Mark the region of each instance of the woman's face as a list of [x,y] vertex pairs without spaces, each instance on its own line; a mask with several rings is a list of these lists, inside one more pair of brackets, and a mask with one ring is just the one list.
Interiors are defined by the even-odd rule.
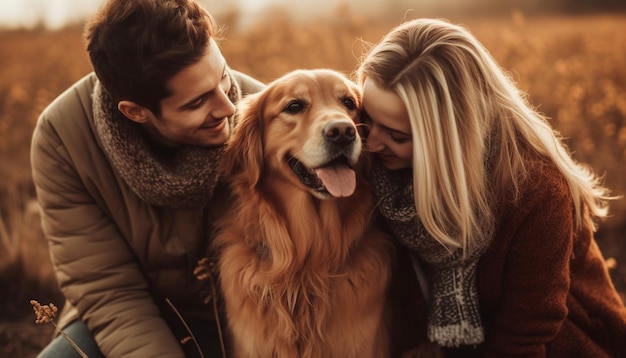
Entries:
[[373,80],[365,79],[363,87],[363,106],[365,111],[364,122],[369,130],[365,143],[366,150],[376,154],[387,168],[393,170],[403,169],[412,166],[413,147],[410,122],[406,107],[398,95],[394,92],[381,88]]

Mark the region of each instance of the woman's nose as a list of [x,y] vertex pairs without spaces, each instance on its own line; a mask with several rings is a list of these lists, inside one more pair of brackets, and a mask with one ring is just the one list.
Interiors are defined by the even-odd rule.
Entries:
[[368,135],[365,141],[365,147],[367,151],[372,152],[380,152],[385,148],[384,144],[381,140],[381,134],[379,129],[375,126],[370,127]]

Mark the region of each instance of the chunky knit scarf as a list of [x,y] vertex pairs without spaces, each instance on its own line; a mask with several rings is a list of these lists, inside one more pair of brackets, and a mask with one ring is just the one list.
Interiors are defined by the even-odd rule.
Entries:
[[372,169],[372,179],[379,201],[379,210],[388,222],[396,238],[405,246],[413,250],[420,260],[425,263],[430,274],[430,302],[428,324],[428,339],[442,346],[453,347],[478,344],[485,340],[480,316],[476,280],[476,269],[480,256],[484,251],[490,240],[476,240],[482,243],[463,258],[461,249],[450,251],[432,237],[424,227],[416,212],[414,201],[412,172],[411,168],[395,171],[388,170],[382,164],[375,160]]
[[[213,147],[187,146],[176,148],[165,148],[156,144],[148,138],[144,129],[138,124],[128,119],[117,109],[117,105],[100,83],[96,82],[93,97],[94,124],[100,146],[106,154],[113,168],[139,197],[149,203],[160,206],[179,207],[198,207],[204,205],[211,198],[219,177],[218,164],[222,156],[224,146]],[[237,82],[231,74],[232,86],[228,94],[231,101],[236,104],[241,95]],[[234,118],[229,119],[232,128]]]

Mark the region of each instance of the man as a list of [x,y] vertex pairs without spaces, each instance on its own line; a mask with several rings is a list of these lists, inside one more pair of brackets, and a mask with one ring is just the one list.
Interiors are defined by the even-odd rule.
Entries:
[[[33,135],[31,157],[33,176],[42,210],[42,221],[59,285],[67,300],[57,323],[89,356],[176,357],[198,353],[193,342],[181,343],[181,339],[190,335],[184,326],[189,324],[206,357],[220,350],[211,306],[202,302],[205,287],[194,277],[193,270],[211,239],[211,226],[227,206],[228,192],[219,182],[217,168],[225,142],[231,134],[236,101],[244,94],[258,91],[263,87],[261,83],[228,67],[214,39],[216,32],[214,22],[209,13],[193,0],[110,0],[86,25],[87,48],[95,72],[84,77],[62,94],[42,113]],[[78,353],[60,335],[41,353],[41,357],[66,356]]]

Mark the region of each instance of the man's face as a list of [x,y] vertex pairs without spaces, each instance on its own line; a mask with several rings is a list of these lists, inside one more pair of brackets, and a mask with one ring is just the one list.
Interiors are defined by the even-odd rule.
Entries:
[[235,106],[229,99],[227,94],[231,86],[231,79],[226,71],[226,62],[215,42],[211,40],[210,47],[207,55],[198,62],[187,67],[170,79],[167,84],[173,95],[161,100],[161,114],[158,118],[150,111],[144,126],[156,140],[170,146],[190,145],[209,146],[218,146],[224,144],[231,134],[231,130],[228,118],[235,113]]

